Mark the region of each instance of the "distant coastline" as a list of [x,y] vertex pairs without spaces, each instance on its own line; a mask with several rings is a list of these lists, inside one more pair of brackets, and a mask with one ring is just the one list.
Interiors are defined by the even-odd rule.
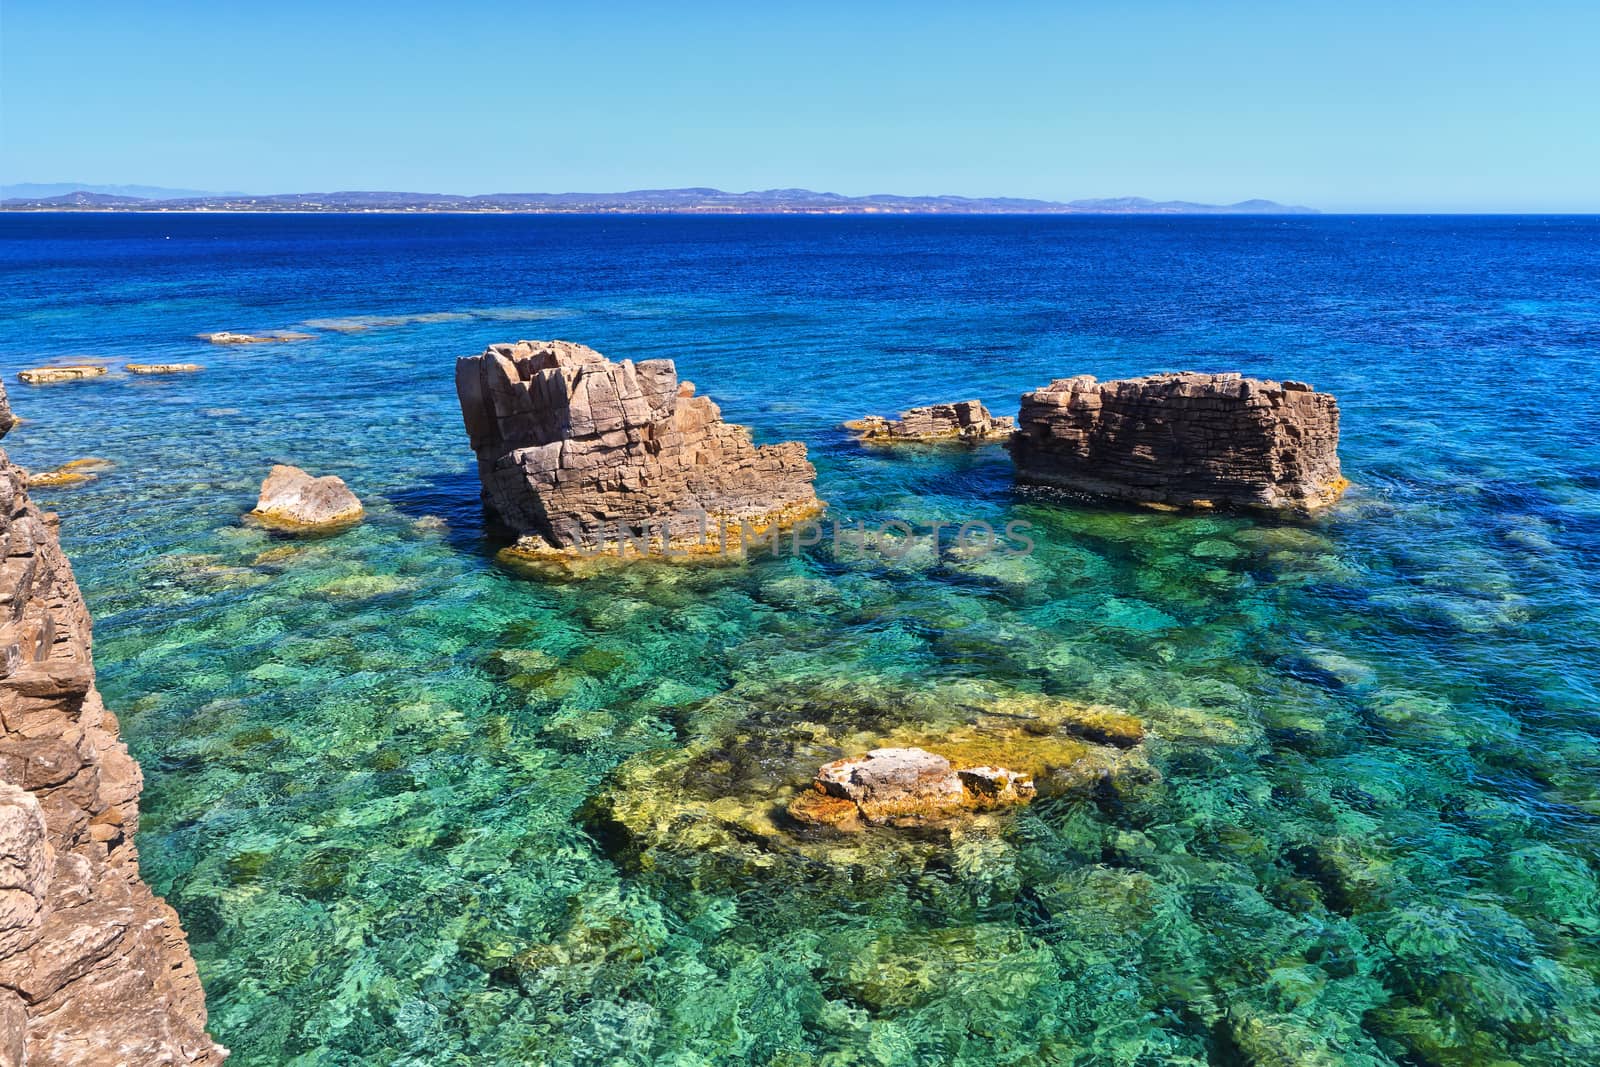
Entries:
[[171,190],[182,195],[134,196],[85,186],[65,193],[0,199],[0,210],[15,212],[46,211],[105,212],[481,213],[490,214],[903,215],[950,214],[1134,215],[1318,215],[1316,209],[1256,199],[1225,205],[1128,197],[1058,201],[1003,197],[905,196],[883,194],[854,197],[797,188],[734,193],[708,188],[645,190],[613,193],[503,193],[468,196],[462,195],[361,191],[265,195],[225,194],[188,195],[190,191]]

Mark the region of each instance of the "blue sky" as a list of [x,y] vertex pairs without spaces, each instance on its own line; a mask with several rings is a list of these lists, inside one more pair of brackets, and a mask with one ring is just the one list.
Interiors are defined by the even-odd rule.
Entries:
[[1223,202],[1258,196],[1333,210],[1600,211],[1600,5],[1381,4],[871,3],[788,5],[677,3],[261,3],[5,1],[0,10],[0,180],[154,185],[267,192],[384,189],[448,192],[609,190],[697,185],[736,189],[800,186],[852,194],[891,192],[1070,198],[1127,195]]

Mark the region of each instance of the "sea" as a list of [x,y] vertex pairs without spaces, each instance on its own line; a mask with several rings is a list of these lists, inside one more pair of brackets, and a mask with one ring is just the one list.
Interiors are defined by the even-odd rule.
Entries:
[[[146,776],[138,844],[143,875],[181,915],[207,993],[212,1031],[239,1065],[844,1065],[1595,1064],[1600,1056],[1600,217],[774,217],[114,214],[0,214],[0,370],[21,423],[3,442],[13,461],[39,472],[82,457],[108,460],[91,481],[33,490],[53,510],[94,618],[98,682]],[[831,521],[1028,524],[1029,552],[841,556],[827,543],[709,564],[637,563],[566,575],[506,566],[485,520],[453,386],[454,361],[496,342],[558,337],[617,359],[666,358],[760,441],[804,441]],[[840,426],[859,416],[972,397],[1011,415],[1022,392],[1078,373],[1112,378],[1185,368],[1305,381],[1339,398],[1347,496],[1315,519],[1141,509],[1018,488],[1002,447],[866,448]],[[1037,802],[950,837],[907,844],[885,829],[826,851],[786,848],[781,807],[819,763],[900,731],[958,729],[983,707],[1025,696],[1117,710],[1143,722],[1142,774]],[[367,505],[366,521],[335,538],[289,540],[241,521],[269,467],[280,461],[343,477]],[[23,367],[109,360],[107,376],[42,387],[18,382]],[[219,346],[196,336],[215,331],[308,333],[295,343]],[[199,362],[199,373],[132,377],[127,362]]]

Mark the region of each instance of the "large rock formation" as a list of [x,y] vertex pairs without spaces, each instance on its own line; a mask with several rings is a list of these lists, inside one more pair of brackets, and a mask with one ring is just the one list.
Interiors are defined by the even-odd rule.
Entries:
[[491,346],[481,355],[458,360],[456,380],[465,426],[476,454],[486,503],[501,522],[523,537],[520,547],[530,552],[581,553],[619,549],[622,540],[636,536],[654,551],[725,543],[729,531],[762,529],[810,514],[820,506],[813,489],[815,472],[799,442],[756,447],[747,428],[723,422],[718,406],[678,378],[673,361],[664,359],[614,363],[586,346],[560,341],[526,341]]
[[1024,394],[1011,446],[1020,479],[1125,500],[1184,506],[1227,505],[1310,512],[1335,502],[1346,486],[1338,459],[1339,410],[1335,398],[1302,383],[1248,379],[1236,373],[1208,374],[1185,372],[1101,383],[1087,375],[1053,381],[1048,387]]
[[176,913],[140,880],[135,842],[141,776],[95,686],[90,650],[90,619],[56,536],[54,515],[41,515],[27,497],[25,475],[0,453],[0,1064],[39,1067],[97,1064],[218,1064],[228,1054],[206,1035],[204,996]]
[[994,417],[978,399],[913,408],[902,412],[898,420],[872,415],[845,424],[845,428],[854,432],[859,440],[867,442],[933,442],[949,440],[969,442],[1004,439],[1015,429],[1015,420],[1009,416]]

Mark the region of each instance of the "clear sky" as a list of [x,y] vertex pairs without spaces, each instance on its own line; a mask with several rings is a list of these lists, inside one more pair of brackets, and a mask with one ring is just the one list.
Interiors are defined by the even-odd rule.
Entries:
[[361,189],[454,192],[596,191],[701,185],[737,190],[796,186],[846,193],[1010,195],[1057,199],[1125,195],[1226,202],[1257,196],[1332,210],[1600,211],[1600,3],[1067,3],[797,3],[409,2],[3,0],[0,4],[0,180],[154,185],[261,193]]

